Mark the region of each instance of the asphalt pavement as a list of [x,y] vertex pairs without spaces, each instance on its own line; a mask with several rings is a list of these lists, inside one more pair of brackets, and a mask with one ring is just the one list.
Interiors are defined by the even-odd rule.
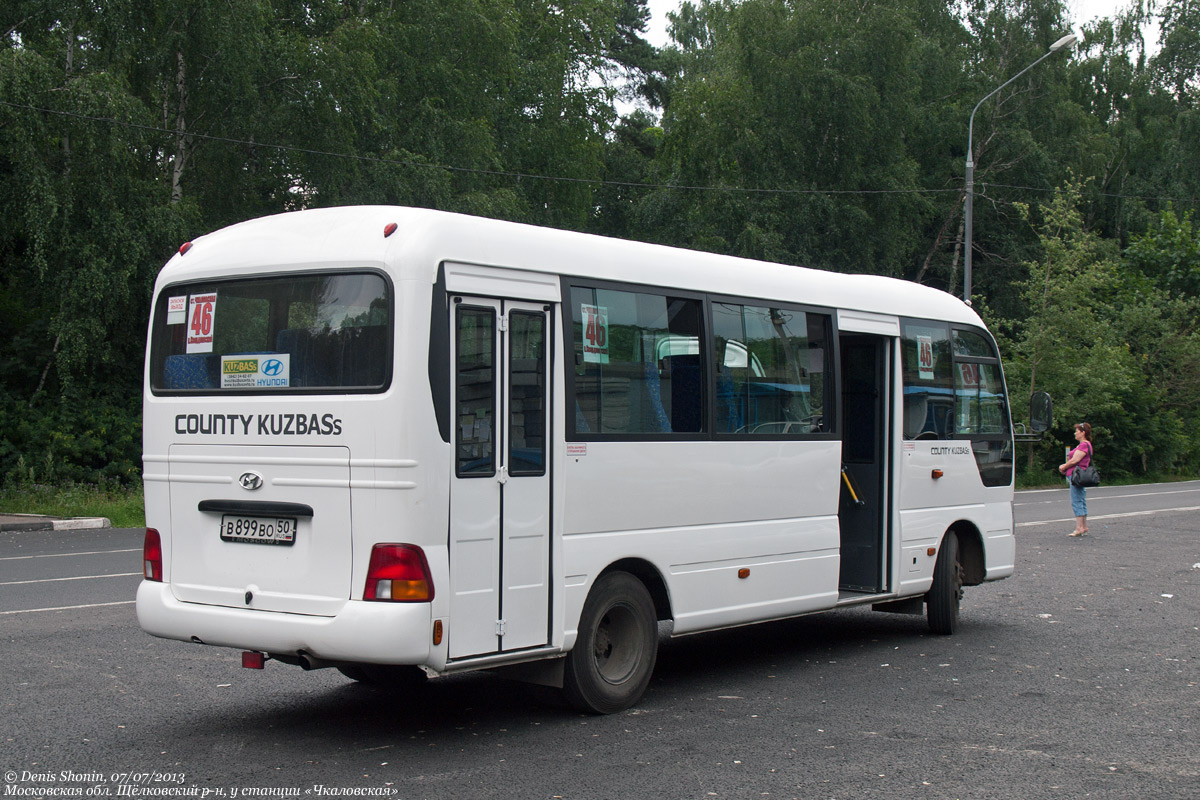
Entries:
[[386,692],[358,686],[331,669],[307,672],[275,662],[262,671],[242,669],[236,651],[147,637],[137,626],[132,601],[140,575],[141,529],[5,532],[0,538],[0,758],[5,796],[60,797],[49,790],[85,787],[96,797],[161,797],[172,787],[206,798],[356,796],[461,800],[660,798],[874,798],[894,800],[1089,798],[1195,800],[1200,788],[1200,482],[1089,490],[1091,535],[1068,539],[1074,523],[1065,490],[1018,493],[1016,576],[966,590],[959,632],[949,637],[930,635],[922,618],[851,609],[663,641],[653,683],[641,703],[621,714],[598,718],[571,713],[550,691],[477,673],[436,679],[415,693]]

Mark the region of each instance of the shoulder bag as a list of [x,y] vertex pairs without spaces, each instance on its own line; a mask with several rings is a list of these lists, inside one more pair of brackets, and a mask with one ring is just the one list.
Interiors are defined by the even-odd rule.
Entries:
[[1071,479],[1071,484],[1078,487],[1083,488],[1098,487],[1100,484],[1100,477],[1095,462],[1094,451],[1089,447],[1089,465],[1085,468],[1077,468],[1072,472]]

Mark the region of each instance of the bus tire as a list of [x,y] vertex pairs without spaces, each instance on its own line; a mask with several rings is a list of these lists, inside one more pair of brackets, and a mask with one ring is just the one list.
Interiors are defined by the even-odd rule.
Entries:
[[959,558],[959,549],[957,536],[954,531],[947,531],[937,556],[932,585],[926,596],[927,621],[932,631],[940,635],[949,635],[954,633],[958,625],[960,604],[963,594],[963,571]]
[[656,662],[658,638],[657,621],[653,600],[644,585],[630,573],[612,572],[601,577],[589,593],[580,618],[578,637],[565,662],[563,688],[564,696],[573,707],[586,713],[607,714],[618,712],[635,704],[645,692]]
[[382,688],[405,690],[416,689],[425,684],[426,674],[417,666],[401,665],[355,664],[346,664],[337,667],[338,671],[346,677],[365,685]]

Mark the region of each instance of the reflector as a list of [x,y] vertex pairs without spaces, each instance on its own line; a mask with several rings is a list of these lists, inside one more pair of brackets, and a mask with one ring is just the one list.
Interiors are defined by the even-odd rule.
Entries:
[[264,669],[265,663],[265,656],[262,652],[252,651],[244,651],[242,654],[242,667],[250,669]]
[[185,254],[191,249],[193,242],[186,242],[179,247],[179,253],[181,256]]
[[391,222],[386,225],[384,229],[384,236],[385,238],[389,237],[397,230],[398,226],[396,222]]

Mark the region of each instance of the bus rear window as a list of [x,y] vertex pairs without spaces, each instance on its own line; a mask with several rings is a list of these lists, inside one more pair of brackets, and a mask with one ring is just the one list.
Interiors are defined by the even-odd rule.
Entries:
[[164,289],[154,310],[150,358],[150,382],[154,393],[192,393],[330,391],[382,391],[390,382],[392,303],[388,282],[378,273],[341,273],[317,275],[307,274],[177,285]]

